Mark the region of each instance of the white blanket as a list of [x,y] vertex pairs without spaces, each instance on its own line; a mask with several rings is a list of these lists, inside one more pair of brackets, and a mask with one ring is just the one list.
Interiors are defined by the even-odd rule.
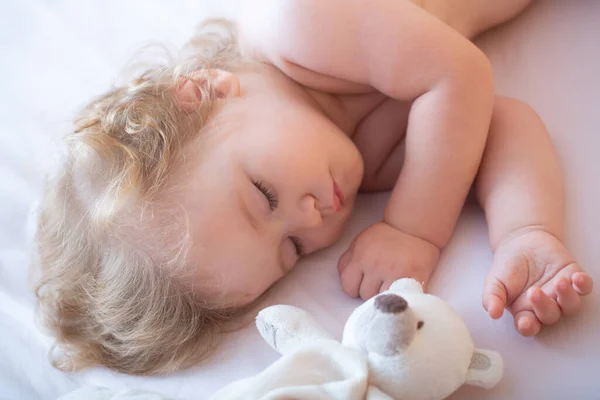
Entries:
[[[264,343],[252,325],[228,337],[214,358],[192,369],[165,377],[135,377],[119,375],[101,368],[70,376],[56,371],[47,362],[48,339],[37,333],[33,320],[34,303],[26,285],[27,257],[26,222],[29,210],[37,198],[46,164],[52,161],[52,142],[65,132],[75,110],[94,95],[104,90],[137,47],[151,39],[181,44],[192,31],[194,24],[215,7],[229,7],[230,0],[0,0],[0,224],[0,399],[54,399],[84,383],[116,389],[141,388],[183,400],[204,400],[232,381],[259,373],[279,357]],[[541,115],[551,133],[564,168],[567,198],[567,243],[580,263],[600,282],[600,133],[599,103],[600,93],[600,2],[592,0],[542,0],[514,22],[483,37],[478,42],[491,59],[495,74],[497,92],[528,101]],[[600,298],[598,289],[584,303],[583,312],[535,338],[523,338],[515,333],[510,315],[492,322],[481,307],[482,283],[491,260],[484,217],[478,208],[468,205],[428,289],[450,303],[466,321],[478,345],[498,350],[505,358],[505,378],[491,392],[469,387],[461,388],[452,399],[598,399],[600,360]],[[381,216],[387,195],[362,196],[347,233],[336,246],[306,259],[275,287],[267,303],[289,303],[307,310],[335,337],[340,339],[343,323],[358,303],[342,294],[334,265],[355,233]]]
[[216,393],[210,400],[242,400],[251,399],[264,400],[279,399],[334,400],[392,400],[390,397],[368,384],[368,362],[365,356],[354,350],[344,347],[338,342],[331,340],[319,340],[314,345],[306,347],[280,359],[259,374],[233,383]]
[[[292,399],[315,400],[392,400],[389,396],[368,384],[368,362],[365,355],[355,350],[343,346],[335,340],[319,339],[312,344],[281,358],[258,374],[232,383],[213,395],[209,400],[285,400]],[[60,400],[168,400],[155,393],[134,390],[124,390],[95,387],[85,387],[60,398]]]

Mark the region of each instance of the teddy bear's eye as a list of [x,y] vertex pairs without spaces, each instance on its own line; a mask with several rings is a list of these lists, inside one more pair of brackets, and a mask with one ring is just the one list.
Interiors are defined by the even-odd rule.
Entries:
[[417,325],[417,329],[419,330],[423,327],[424,323],[423,321],[419,321]]

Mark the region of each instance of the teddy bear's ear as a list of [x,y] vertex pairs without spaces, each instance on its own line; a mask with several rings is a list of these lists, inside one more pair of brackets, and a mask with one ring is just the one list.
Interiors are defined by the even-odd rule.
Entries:
[[256,325],[259,332],[265,341],[275,350],[283,355],[291,352],[303,345],[313,342],[318,339],[333,339],[317,322],[310,314],[299,308],[287,305],[276,305],[263,309],[256,318]]
[[391,292],[414,292],[423,293],[423,289],[420,283],[414,279],[410,278],[403,278],[394,282],[391,286],[389,290]]
[[468,384],[478,386],[488,389],[490,389],[498,383],[502,377],[503,373],[503,360],[499,353],[494,351],[479,349],[475,349],[469,367],[465,384]]

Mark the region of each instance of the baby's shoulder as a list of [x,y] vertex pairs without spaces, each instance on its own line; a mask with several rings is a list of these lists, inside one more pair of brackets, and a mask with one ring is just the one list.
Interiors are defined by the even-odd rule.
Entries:
[[[279,58],[292,58],[299,53],[305,51],[315,39],[317,34],[326,34],[324,24],[328,19],[331,24],[332,19],[327,16],[328,12],[327,7],[323,6],[325,2],[318,0],[255,0],[250,2],[244,2],[238,13],[238,25],[240,40],[240,44],[245,51],[250,53],[254,56],[260,56],[269,60],[275,60]],[[332,4],[338,0],[331,0]]]
[[271,52],[288,48],[290,44],[298,45],[310,38],[311,32],[323,32],[323,25],[325,21],[334,22],[329,14],[333,11],[328,5],[339,2],[336,0],[325,1],[317,0],[254,0],[243,2],[237,13],[237,18],[240,34],[247,44],[255,47],[259,47],[264,51]]
[[324,66],[337,59],[336,53],[347,46],[343,45],[351,40],[351,36],[344,34],[346,22],[356,12],[355,8],[344,6],[344,0],[255,0],[244,5],[239,11],[237,22],[239,34],[239,43],[243,53],[253,58],[272,64],[294,80],[309,88],[332,93],[350,93],[363,92],[367,89],[365,85],[350,82],[340,77],[322,73],[320,66]]

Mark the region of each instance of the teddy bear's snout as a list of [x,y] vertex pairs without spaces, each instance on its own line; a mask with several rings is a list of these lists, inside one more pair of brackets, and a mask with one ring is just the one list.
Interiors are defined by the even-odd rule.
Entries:
[[398,295],[394,294],[384,294],[376,297],[374,304],[375,308],[381,312],[395,314],[400,313],[406,310],[408,306],[408,304],[404,298]]
[[369,308],[359,316],[356,326],[360,327],[356,333],[356,338],[357,344],[370,353],[376,353],[388,357],[399,355],[405,349],[410,345],[417,332],[418,324],[414,312],[409,305],[406,299],[397,294],[385,293],[375,297],[372,308]]

